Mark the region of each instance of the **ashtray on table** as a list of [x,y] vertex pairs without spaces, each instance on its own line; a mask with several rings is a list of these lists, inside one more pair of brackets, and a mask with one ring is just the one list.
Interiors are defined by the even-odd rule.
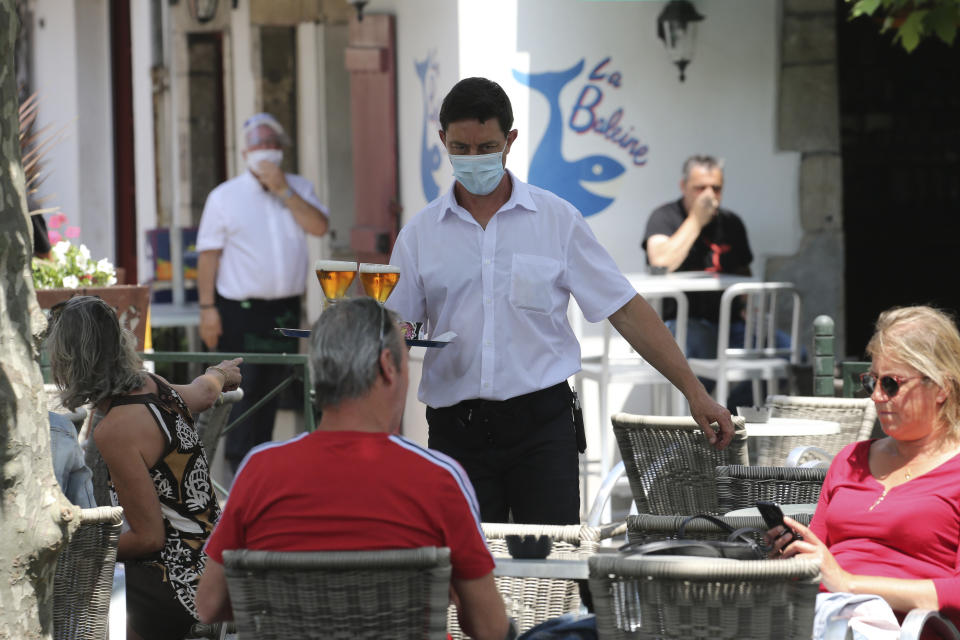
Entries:
[[542,559],[547,557],[550,553],[552,545],[551,537],[544,535],[539,536],[529,535],[506,535],[505,540],[509,553],[513,558],[520,559]]

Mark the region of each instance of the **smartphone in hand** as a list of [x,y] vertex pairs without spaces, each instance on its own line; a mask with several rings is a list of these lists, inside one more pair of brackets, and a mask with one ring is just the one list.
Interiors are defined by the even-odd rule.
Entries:
[[786,531],[781,537],[785,535],[789,536],[787,545],[791,544],[793,541],[802,539],[802,537],[785,524],[783,519],[784,515],[780,506],[774,502],[766,501],[758,501],[756,505],[768,529],[778,526],[782,526]]

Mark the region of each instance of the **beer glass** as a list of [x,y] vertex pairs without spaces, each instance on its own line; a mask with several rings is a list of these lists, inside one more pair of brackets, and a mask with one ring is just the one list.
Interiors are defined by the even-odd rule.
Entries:
[[355,278],[357,271],[357,262],[352,261],[318,260],[315,264],[315,271],[328,305],[333,304],[344,298],[349,287]]
[[360,263],[359,268],[359,276],[361,284],[366,294],[382,304],[389,298],[400,277],[400,269],[392,265],[384,264]]

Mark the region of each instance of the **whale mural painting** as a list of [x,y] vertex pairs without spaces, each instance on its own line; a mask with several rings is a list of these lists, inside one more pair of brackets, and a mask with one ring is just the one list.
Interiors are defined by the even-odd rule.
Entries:
[[[584,71],[585,59],[581,59],[578,63],[565,70],[535,73],[526,73],[513,69],[513,75],[518,81],[544,96],[548,102],[549,114],[546,130],[532,157],[529,170],[529,182],[557,194],[575,206],[587,217],[604,210],[614,201],[613,197],[597,194],[585,187],[583,183],[607,183],[623,175],[627,168],[614,157],[600,154],[589,155],[575,160],[568,160],[563,153],[564,116],[560,100],[561,91]],[[599,112],[605,90],[621,88],[622,74],[601,72],[610,61],[609,56],[592,69],[571,113],[567,127],[576,134],[595,133],[624,150],[631,159],[633,166],[644,166],[648,148],[633,134],[634,127],[625,128],[620,126],[624,108],[617,108],[609,117],[603,118]]]
[[441,165],[442,156],[436,133],[439,129],[439,107],[436,94],[436,81],[439,74],[439,67],[436,61],[436,50],[431,50],[422,62],[414,61],[416,72],[421,84],[421,93],[423,108],[423,117],[420,158],[421,184],[426,201],[430,202],[439,196],[439,186],[433,175]]

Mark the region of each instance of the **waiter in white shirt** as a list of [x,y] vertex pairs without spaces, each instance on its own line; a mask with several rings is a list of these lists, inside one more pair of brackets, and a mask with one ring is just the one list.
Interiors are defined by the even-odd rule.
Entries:
[[[504,169],[506,156],[517,136],[510,101],[500,86],[484,78],[468,78],[457,83],[445,98],[440,109],[441,136],[457,178],[450,190],[417,214],[401,229],[390,261],[401,268],[401,278],[387,305],[406,320],[426,322],[433,335],[454,331],[458,337],[444,349],[427,349],[418,397],[428,405],[429,447],[451,455],[465,467],[479,497],[482,521],[527,523],[568,524],[579,522],[579,472],[577,452],[585,447],[574,397],[565,380],[580,369],[580,348],[565,314],[572,293],[589,321],[608,319],[629,343],[687,396],[694,417],[716,447],[726,447],[734,434],[729,412],[710,397],[690,369],[676,343],[653,309],[634,291],[574,206],[547,191],[524,183]],[[710,422],[720,422],[719,436],[710,427]]]
[[[274,327],[299,326],[301,298],[310,272],[305,234],[322,235],[328,230],[328,216],[308,179],[281,171],[283,148],[290,143],[280,123],[268,113],[259,113],[244,122],[245,149],[242,153],[248,170],[215,188],[207,198],[198,230],[198,293],[201,312],[199,331],[206,348],[223,352],[281,352],[291,350],[290,340],[276,334]],[[277,404],[276,397],[226,435],[225,457],[235,471],[250,448],[271,439]],[[286,374],[285,366],[241,364],[245,397],[232,408],[231,420],[242,414],[280,382]]]

